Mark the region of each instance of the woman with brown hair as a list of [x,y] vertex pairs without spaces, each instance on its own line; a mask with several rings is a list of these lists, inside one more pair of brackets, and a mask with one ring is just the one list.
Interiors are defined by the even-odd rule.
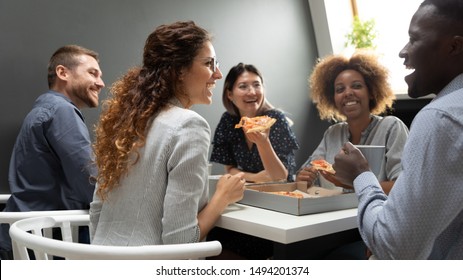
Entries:
[[204,118],[189,108],[196,104],[210,104],[215,81],[222,78],[209,32],[189,21],[159,26],[146,40],[143,56],[143,65],[132,69],[111,87],[112,95],[105,103],[96,131],[96,140],[94,147],[98,169],[97,186],[90,211],[91,219],[91,235],[93,244],[132,246],[159,244],[189,243],[203,240],[222,212],[228,205],[241,199],[244,191],[243,174],[225,175],[218,181],[216,191],[208,203],[208,152],[210,140],[210,127]]
[[345,142],[349,141],[356,145],[376,145],[385,146],[385,155],[378,178],[385,192],[389,192],[401,171],[401,156],[408,134],[408,128],[401,120],[393,116],[379,116],[392,106],[395,96],[388,81],[390,72],[379,61],[377,56],[373,53],[368,51],[358,51],[349,58],[341,55],[330,55],[321,60],[315,67],[309,81],[313,100],[316,104],[321,120],[333,120],[337,122],[327,129],[320,144],[299,171],[296,178],[297,181],[307,181],[311,186],[318,177],[318,173],[309,163],[314,159],[322,158],[332,164],[336,155]]
[[[225,79],[222,98],[225,109],[214,134],[213,145],[211,156],[211,161],[223,164],[226,172],[232,174],[244,172],[244,178],[250,182],[283,181],[288,180],[293,182],[296,167],[295,158],[295,152],[299,147],[296,137],[287,118],[283,112],[273,107],[266,98],[262,74],[254,65],[250,64],[239,63],[231,68]],[[273,252],[272,241],[220,228],[215,228],[208,237],[211,240],[217,239],[221,242],[224,250],[222,258],[268,259],[272,257]],[[265,115],[276,119],[275,125],[263,132],[246,133],[243,129],[236,129],[235,126],[243,116],[250,117],[263,116]]]
[[[288,180],[293,182],[296,169],[295,152],[299,147],[296,137],[291,128],[289,120],[282,111],[273,107],[266,98],[262,74],[254,65],[250,64],[239,63],[231,68],[225,79],[222,97],[222,101],[226,110],[221,117],[214,134],[212,151],[210,160],[224,165],[227,173],[233,174],[244,171],[246,181],[253,182],[280,181]],[[276,119],[275,124],[264,132],[245,133],[243,129],[236,129],[235,126],[243,116],[250,117],[266,116]]]
[[[376,55],[372,52],[363,50],[355,53],[350,57],[339,55],[330,55],[321,60],[315,67],[309,79],[313,100],[316,104],[321,119],[332,120],[336,122],[327,129],[318,147],[302,166],[296,177],[296,181],[307,181],[311,186],[318,177],[318,172],[309,164],[312,160],[321,158],[333,164],[335,156],[344,144],[349,141],[356,145],[374,145],[385,146],[385,154],[378,178],[385,193],[389,192],[402,170],[401,165],[401,157],[408,134],[408,128],[401,120],[393,116],[380,117],[392,106],[395,96],[388,81],[389,77],[388,69],[383,66]],[[325,259],[367,259],[367,248],[355,229],[355,238],[344,240],[343,244],[326,253]],[[323,187],[332,187],[333,180],[326,180],[321,175],[319,184]],[[344,186],[337,181],[337,186]],[[333,238],[337,238],[336,234]]]

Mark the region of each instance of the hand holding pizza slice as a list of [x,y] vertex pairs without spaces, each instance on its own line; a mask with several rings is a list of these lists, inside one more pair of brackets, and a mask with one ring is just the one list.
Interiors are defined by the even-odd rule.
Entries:
[[277,120],[268,116],[259,116],[251,118],[244,116],[243,116],[238,124],[235,125],[235,128],[243,128],[243,129],[245,133],[258,132],[263,132],[271,127],[276,121]]
[[352,186],[349,186],[342,183],[335,177],[336,172],[330,163],[323,159],[317,159],[319,160],[315,160],[311,161],[312,166],[316,169],[320,171],[321,175],[326,179],[335,185],[341,187],[348,189],[352,189]]

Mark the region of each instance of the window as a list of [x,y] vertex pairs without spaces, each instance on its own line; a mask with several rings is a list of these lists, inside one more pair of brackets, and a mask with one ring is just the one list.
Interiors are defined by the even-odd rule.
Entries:
[[344,53],[349,55],[354,49],[345,47],[346,35],[352,28],[353,14],[353,6],[357,8],[358,17],[363,21],[371,19],[375,20],[378,35],[375,42],[377,46],[376,51],[379,53],[383,63],[389,68],[391,75],[391,84],[398,98],[407,98],[407,86],[404,81],[404,77],[408,72],[403,65],[403,59],[398,57],[398,53],[408,41],[408,29],[411,18],[423,0],[394,0],[382,1],[360,0],[308,0],[313,21],[319,54],[319,58],[332,53]]

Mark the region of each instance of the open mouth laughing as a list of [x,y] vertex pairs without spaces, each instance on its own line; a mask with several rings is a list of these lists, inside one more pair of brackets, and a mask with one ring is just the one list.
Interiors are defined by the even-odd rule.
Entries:
[[214,83],[207,83],[207,88],[210,92],[211,91],[216,87],[216,84]]
[[344,104],[345,107],[353,106],[358,104],[359,102],[355,100],[348,100],[350,101],[346,101]]
[[247,100],[244,100],[244,103],[255,103],[259,100],[255,99],[251,99]]

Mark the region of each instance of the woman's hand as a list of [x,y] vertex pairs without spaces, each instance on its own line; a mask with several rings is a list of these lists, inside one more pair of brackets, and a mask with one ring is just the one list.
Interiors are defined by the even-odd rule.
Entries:
[[313,185],[314,182],[317,178],[319,173],[318,172],[313,166],[306,166],[299,171],[296,176],[296,181],[307,181],[307,184],[309,187]]
[[273,181],[272,177],[270,176],[269,175],[266,170],[263,170],[257,173],[247,173],[245,179],[246,177],[246,181],[257,183],[268,182]]
[[262,132],[255,132],[245,133],[246,138],[251,142],[257,144],[255,145],[260,145],[265,142],[268,141],[269,136],[270,128]]
[[198,214],[198,223],[200,230],[200,240],[202,240],[206,237],[208,233],[215,225],[221,214],[229,204],[239,201],[243,198],[245,187],[244,173],[241,172],[234,175],[228,174],[222,176],[218,181],[216,185],[216,190],[209,202]]
[[218,181],[216,187],[216,191],[214,195],[218,195],[223,203],[227,206],[232,203],[236,202],[242,199],[244,195],[245,185],[244,173],[241,172],[234,175],[228,174],[223,175]]
[[263,132],[259,132],[247,133],[245,135],[249,146],[249,142],[256,144],[262,163],[264,167],[265,174],[264,178],[261,178],[262,174],[256,172],[256,177],[259,177],[254,179],[254,181],[267,181],[267,175],[271,181],[277,181],[286,180],[288,176],[288,171],[275,152],[269,138],[270,128],[269,128]]

